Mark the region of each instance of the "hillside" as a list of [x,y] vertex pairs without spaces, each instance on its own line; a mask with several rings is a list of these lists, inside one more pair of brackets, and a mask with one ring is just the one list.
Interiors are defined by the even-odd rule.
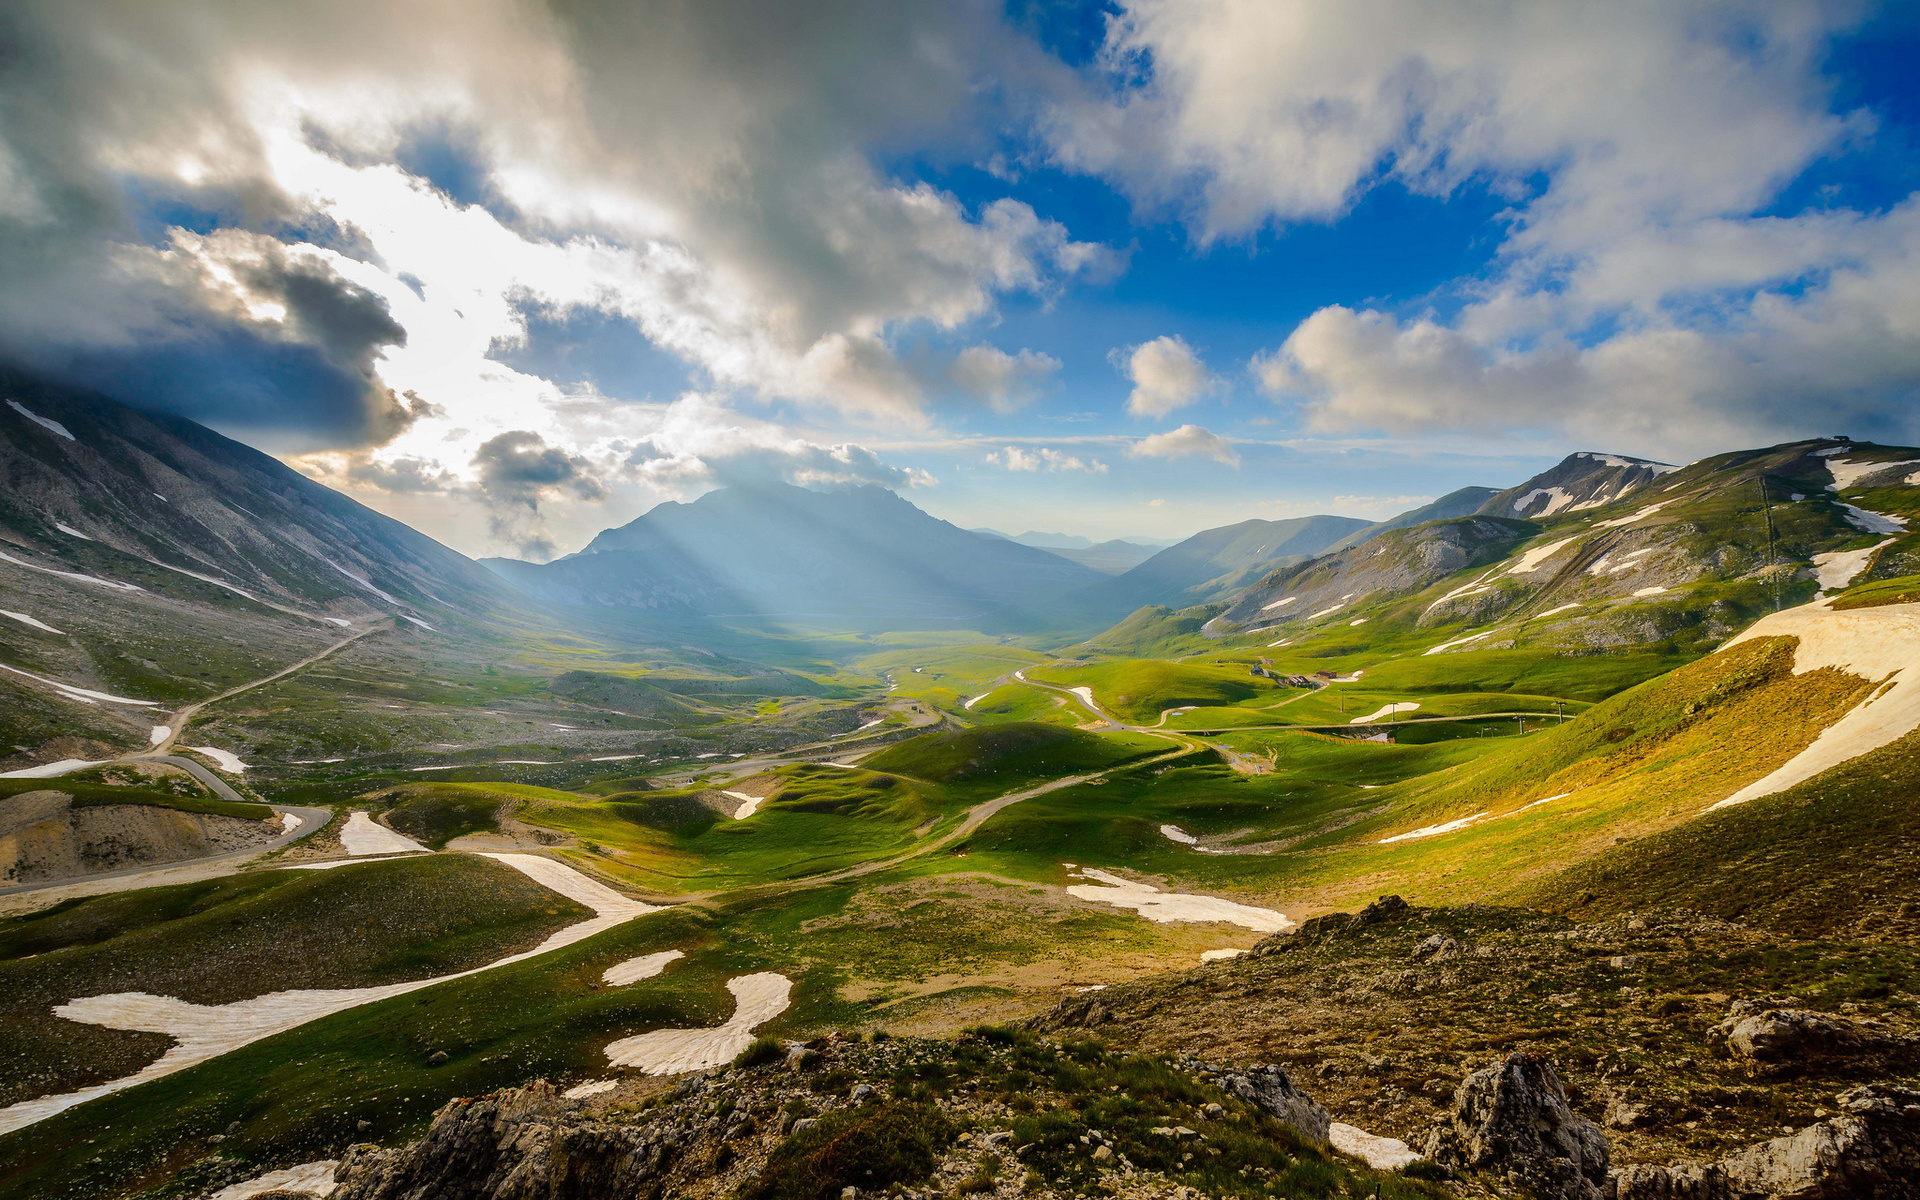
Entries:
[[1498,493],[1494,488],[1471,486],[1458,489],[1432,502],[1355,532],[1326,548],[1326,553],[1337,552],[1360,544],[1388,530],[1410,527],[1437,520],[1472,515]]
[[1229,595],[1261,572],[1318,554],[1340,539],[1368,526],[1355,518],[1322,515],[1278,521],[1250,520],[1201,532],[1159,552],[1116,578],[1085,591],[1081,598],[1110,619],[1145,605],[1186,607]]
[[873,485],[816,490],[770,483],[719,489],[687,504],[666,502],[626,525],[601,532],[582,552],[542,565],[491,558],[486,565],[536,596],[558,603],[637,610],[666,616],[785,622],[811,626],[877,628],[1047,628],[1073,625],[1077,618],[1063,598],[1102,579],[1098,572],[1043,550],[963,530],[930,516],[891,491]]

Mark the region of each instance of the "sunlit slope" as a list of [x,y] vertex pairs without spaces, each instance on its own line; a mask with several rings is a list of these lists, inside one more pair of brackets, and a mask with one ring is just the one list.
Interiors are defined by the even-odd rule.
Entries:
[[[1272,575],[1238,596],[1205,630],[1217,638],[1362,642],[1382,647],[1398,639],[1441,653],[1531,645],[1604,652],[1654,648],[1701,654],[1766,612],[1807,601],[1818,591],[1920,570],[1906,527],[1920,511],[1920,449],[1817,440],[1711,457],[1682,468],[1653,468],[1623,460],[1574,486],[1516,488],[1489,502],[1476,521],[1504,521],[1506,537],[1470,524],[1443,522],[1387,533],[1366,544]],[[1343,633],[1356,621],[1368,626],[1358,634]]]

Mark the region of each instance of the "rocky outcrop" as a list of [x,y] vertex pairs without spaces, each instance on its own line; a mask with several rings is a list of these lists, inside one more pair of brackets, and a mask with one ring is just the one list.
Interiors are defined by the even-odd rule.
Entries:
[[1265,1065],[1222,1076],[1218,1084],[1223,1090],[1263,1110],[1313,1142],[1324,1145],[1329,1139],[1330,1114],[1324,1107],[1295,1085],[1285,1070],[1277,1065]]
[[0,886],[79,877],[122,868],[159,864],[265,845],[282,831],[276,823],[212,814],[194,813],[153,805],[115,804],[75,805],[71,796],[61,791],[39,790],[0,799]]
[[1500,1064],[1471,1073],[1455,1092],[1453,1113],[1428,1134],[1424,1156],[1454,1170],[1489,1175],[1503,1185],[1524,1189],[1545,1200],[1600,1200],[1608,1177],[1609,1149],[1598,1127],[1572,1110],[1561,1082],[1544,1056],[1517,1052]]
[[399,1150],[356,1146],[341,1163],[332,1200],[589,1200],[610,1196],[644,1195],[669,1169],[691,1137],[670,1121],[624,1126],[585,1119],[549,1085],[541,1080],[525,1088],[449,1104],[438,1112],[423,1139]]
[[1787,1074],[1802,1071],[1818,1062],[1879,1053],[1897,1046],[1899,1040],[1883,1025],[1828,1013],[1796,1008],[1769,1008],[1754,1002],[1736,1003],[1726,1020],[1714,1027],[1712,1034],[1729,1055],[1763,1074]]
[[1672,1166],[1635,1165],[1618,1170],[1610,1183],[1614,1200],[1915,1200],[1920,1197],[1920,1091],[1891,1086],[1858,1087],[1838,1097],[1842,1114],[1791,1134],[1739,1150],[1712,1164],[1683,1163]]

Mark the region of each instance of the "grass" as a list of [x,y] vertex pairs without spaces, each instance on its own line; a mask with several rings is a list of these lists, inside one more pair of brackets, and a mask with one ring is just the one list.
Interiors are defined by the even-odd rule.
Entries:
[[432,783],[407,786],[369,798],[394,804],[384,814],[387,824],[435,849],[441,849],[450,841],[465,834],[498,830],[497,814],[504,807],[512,805],[517,798],[511,790],[500,790],[487,785],[460,783]]
[[274,815],[269,805],[179,795],[145,787],[126,787],[55,779],[51,780],[0,780],[0,798],[39,791],[55,791],[71,796],[74,807],[129,805],[167,808],[189,813],[217,815],[249,820],[264,820]]
[[965,786],[967,790],[1005,791],[1020,783],[1097,770],[1166,751],[1169,743],[1164,739],[1139,735],[1103,735],[1032,722],[1018,722],[925,735],[896,744],[863,761],[862,766],[868,770],[900,774],[931,782]]
[[1874,581],[1854,586],[1834,598],[1830,606],[1837,610],[1849,610],[1895,604],[1920,603],[1920,575],[1907,575]]
[[156,1056],[166,1039],[68,1022],[53,1016],[52,1006],[83,996],[142,990],[199,1004],[223,1004],[276,990],[370,986],[438,975],[475,966],[537,943],[551,932],[590,915],[587,910],[501,865],[468,855],[379,862],[325,872],[273,871],[75,900],[0,925],[0,1103],[78,1087],[127,1074]]
[[1097,703],[1108,712],[1138,724],[1156,721],[1164,709],[1186,705],[1231,706],[1259,698],[1276,701],[1293,692],[1272,680],[1250,675],[1247,667],[1175,663],[1149,659],[1130,659],[1072,668],[1054,667],[1029,670],[1029,678],[1063,687],[1091,686]]

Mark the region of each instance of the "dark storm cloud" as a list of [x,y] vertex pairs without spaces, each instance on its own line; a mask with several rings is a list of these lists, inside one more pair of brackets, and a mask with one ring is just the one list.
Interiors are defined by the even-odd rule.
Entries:
[[546,443],[537,432],[518,430],[499,434],[481,445],[471,461],[478,471],[478,487],[492,509],[490,520],[495,539],[516,545],[523,556],[540,561],[552,557],[556,547],[539,516],[542,502],[557,499],[602,500],[608,492],[585,458]]

